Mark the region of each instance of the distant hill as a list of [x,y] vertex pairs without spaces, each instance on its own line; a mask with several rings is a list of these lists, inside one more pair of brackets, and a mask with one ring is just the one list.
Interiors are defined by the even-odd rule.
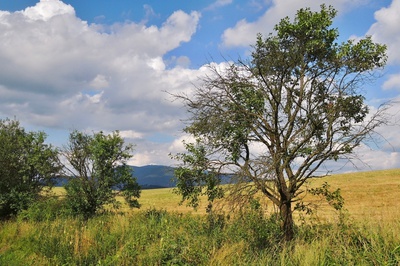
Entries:
[[135,166],[131,166],[133,170],[133,176],[137,178],[139,185],[141,185],[143,189],[156,188],[160,188],[173,187],[177,184],[172,180],[174,176],[174,169],[173,167],[158,165],[147,165],[142,167]]
[[[175,187],[176,183],[173,181],[174,173],[174,169],[173,167],[158,165],[148,165],[140,167],[134,166],[130,166],[133,172],[133,176],[136,177],[138,182],[142,189],[159,188]],[[67,182],[67,178],[57,178],[55,186],[58,187],[64,186]]]

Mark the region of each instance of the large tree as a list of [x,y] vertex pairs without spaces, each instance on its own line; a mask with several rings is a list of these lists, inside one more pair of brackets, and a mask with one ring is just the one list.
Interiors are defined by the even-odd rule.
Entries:
[[[337,42],[339,35],[338,30],[332,27],[332,22],[337,12],[333,8],[322,5],[320,11],[314,12],[307,8],[298,11],[293,21],[286,17],[275,26],[274,32],[265,38],[259,34],[249,62],[240,60],[236,63],[231,63],[224,69],[211,65],[211,72],[195,90],[192,95],[177,95],[184,103],[191,116],[184,131],[194,136],[199,141],[195,144],[187,144],[188,151],[184,154],[178,154],[177,158],[185,162],[176,173],[178,180],[178,189],[187,200],[194,193],[200,194],[194,187],[207,185],[208,179],[222,177],[221,173],[230,173],[235,180],[235,192],[250,195],[260,192],[277,206],[282,223],[283,239],[290,240],[294,237],[293,203],[303,191],[302,186],[327,160],[339,160],[351,156],[355,148],[379,126],[385,122],[384,115],[385,107],[371,114],[362,94],[363,85],[376,77],[376,70],[383,68],[386,62],[386,46],[375,43],[368,37],[358,40],[349,40],[342,43]],[[213,185],[205,190],[208,196],[218,188],[213,180]]]
[[20,126],[19,122],[16,120],[5,119],[0,121],[0,217],[7,217],[20,211],[26,208],[32,203],[37,200],[41,192],[45,187],[50,188],[53,184],[54,180],[61,169],[61,165],[58,159],[58,151],[53,147],[45,143],[46,135],[42,132],[26,132],[24,128]]
[[64,154],[66,161],[65,165],[69,179],[65,187],[67,192],[66,199],[73,212],[88,217],[93,216],[97,212],[104,209],[105,205],[110,204],[118,208],[117,195],[122,195],[130,207],[139,207],[138,199],[140,196],[140,187],[135,179],[132,175],[132,169],[126,163],[132,157],[133,145],[125,145],[123,138],[120,136],[118,131],[113,132],[112,134],[106,135],[102,132],[95,133],[91,135],[77,131],[73,131],[70,135],[69,141],[64,150]]

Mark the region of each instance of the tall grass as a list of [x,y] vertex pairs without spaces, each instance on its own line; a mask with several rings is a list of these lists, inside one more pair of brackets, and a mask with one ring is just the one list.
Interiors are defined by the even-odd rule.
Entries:
[[0,265],[120,265],[155,265],[174,264],[199,265],[206,264],[213,249],[219,248],[218,238],[210,237],[210,232],[205,227],[204,219],[188,215],[173,214],[154,209],[130,215],[103,215],[87,220],[68,218],[57,219],[38,222],[27,221],[3,222],[0,237],[1,248]]
[[[352,215],[352,204],[368,206],[368,204],[356,201],[358,192],[355,186],[356,182],[349,180],[342,190],[349,210],[349,215],[336,224],[337,213],[326,213],[330,217],[321,223],[300,223],[296,228],[296,239],[289,244],[280,242],[279,221],[261,208],[249,208],[237,215],[194,215],[190,213],[174,210],[171,202],[160,200],[160,205],[144,206],[141,211],[103,214],[87,220],[72,217],[62,209],[62,201],[51,199],[33,206],[12,221],[4,221],[0,223],[0,265],[400,265],[400,216],[398,212],[379,211],[380,204],[372,202],[370,209],[374,215],[361,217]],[[385,179],[379,175],[379,182],[372,177],[368,182],[374,182],[374,193],[383,193],[388,190],[377,188],[380,181],[383,187],[390,183],[395,187],[400,183],[397,176],[391,175]],[[370,177],[359,177],[359,187],[368,186],[361,181]],[[400,193],[388,192],[397,201]],[[380,203],[387,204],[387,209],[391,208],[383,195]],[[152,190],[151,194],[156,198],[157,190]],[[367,200],[359,196],[359,201]],[[346,179],[350,176],[338,177]],[[380,213],[379,220],[375,217]],[[323,182],[317,178],[316,182]]]
[[265,217],[258,210],[250,210],[231,219],[221,216],[212,217],[175,213],[154,209],[150,209],[131,214],[111,214],[98,216],[88,220],[63,217],[38,221],[23,219],[1,223],[0,236],[0,265],[400,265],[400,222],[393,222],[379,226],[347,222],[340,225],[332,224],[304,225],[297,227],[297,238],[290,244],[280,242],[279,223],[273,216]]

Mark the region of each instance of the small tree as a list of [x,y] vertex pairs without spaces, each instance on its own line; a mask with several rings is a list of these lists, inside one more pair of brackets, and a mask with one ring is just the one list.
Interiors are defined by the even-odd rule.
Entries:
[[105,204],[111,204],[113,207],[118,208],[118,202],[115,197],[120,194],[124,197],[129,206],[139,208],[138,198],[140,197],[140,187],[135,179],[132,175],[132,169],[125,163],[132,157],[133,145],[124,145],[124,141],[119,135],[118,131],[114,132],[110,135],[106,135],[101,132],[90,135],[77,131],[73,131],[70,135],[69,142],[64,151],[65,158],[69,165],[66,169],[69,173],[69,180],[65,187],[67,194],[66,199],[71,208],[74,213],[83,215],[87,217],[93,216],[97,212],[103,209]]
[[22,128],[17,120],[4,119],[6,120],[0,120],[0,217],[7,217],[20,211],[25,209],[39,197],[41,192],[45,187],[50,188],[53,184],[54,179],[62,168],[58,159],[58,151],[50,145],[44,143],[46,136],[44,132],[27,132]]
[[210,169],[211,166],[208,161],[206,148],[198,142],[196,143],[185,143],[185,147],[188,152],[187,154],[179,154],[172,157],[183,162],[184,165],[190,165],[190,167],[179,167],[175,169],[174,174],[176,181],[176,187],[174,192],[183,196],[181,202],[187,201],[190,207],[197,208],[199,204],[199,196],[207,196],[208,202],[207,213],[212,214],[213,202],[217,199],[223,198],[224,193],[220,186],[221,180],[220,176],[217,173],[216,169]]
[[198,174],[192,170],[193,176],[176,174],[184,185],[181,191],[185,198],[189,198],[185,193],[193,192],[187,187],[204,185],[203,173],[214,173],[217,177],[224,173],[231,173],[235,184],[229,195],[245,195],[249,196],[260,193],[275,204],[278,208],[282,223],[283,239],[290,240],[294,237],[294,226],[292,214],[294,207],[292,203],[297,200],[306,181],[328,160],[349,159],[356,147],[379,126],[384,122],[384,106],[375,113],[370,114],[360,90],[364,83],[374,78],[374,70],[381,68],[386,64],[386,46],[374,43],[369,36],[357,41],[349,40],[343,43],[337,43],[338,30],[331,27],[336,12],[333,8],[322,5],[320,12],[313,12],[308,9],[299,9],[293,22],[288,18],[282,19],[275,27],[275,33],[265,38],[258,36],[250,62],[239,61],[222,70],[210,64],[211,74],[203,79],[202,85],[196,89],[193,95],[177,95],[184,103],[191,115],[188,126],[184,130],[197,138],[198,143],[189,147],[187,154],[178,154],[177,158],[185,159],[194,152],[193,146],[206,152],[200,165],[197,160],[182,160],[184,164],[179,171],[183,173],[182,169],[196,169]]

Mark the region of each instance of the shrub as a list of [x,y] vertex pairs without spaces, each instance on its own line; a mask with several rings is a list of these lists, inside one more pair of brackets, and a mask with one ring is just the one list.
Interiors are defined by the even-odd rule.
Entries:
[[45,221],[52,221],[59,217],[61,218],[69,215],[69,211],[65,203],[65,200],[54,197],[50,197],[44,198],[35,202],[27,209],[23,211],[18,215],[18,219],[22,221],[40,222]]

